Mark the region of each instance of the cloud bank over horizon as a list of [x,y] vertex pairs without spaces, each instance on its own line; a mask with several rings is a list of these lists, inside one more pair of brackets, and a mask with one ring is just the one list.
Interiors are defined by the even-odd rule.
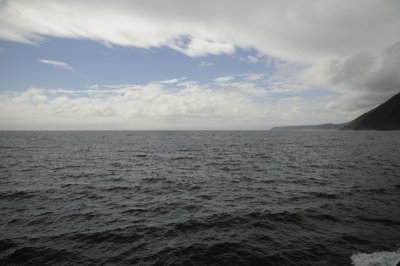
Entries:
[[111,124],[112,128],[125,129],[267,129],[275,125],[283,124],[300,119],[306,114],[309,123],[313,121],[321,122],[328,117],[335,120],[341,119],[324,109],[324,105],[319,98],[309,98],[293,97],[277,98],[273,96],[282,92],[277,88],[266,89],[254,83],[246,81],[251,75],[240,77],[235,77],[209,84],[202,84],[182,78],[148,83],[143,85],[97,85],[81,90],[51,89],[30,88],[21,92],[0,94],[0,129],[109,129]]
[[[48,38],[85,39],[101,43],[111,50],[116,46],[150,49],[165,47],[191,58],[202,58],[198,65],[204,69],[211,68],[216,64],[209,60],[209,56],[234,55],[240,50],[246,51],[255,50],[258,55],[247,55],[239,59],[244,62],[254,64],[277,64],[273,73],[257,73],[237,82],[229,75],[216,77],[213,85],[193,80],[196,85],[196,90],[174,86],[168,89],[165,84],[157,82],[159,101],[147,102],[149,95],[137,94],[134,103],[120,95],[104,96],[101,100],[80,94],[77,98],[66,96],[69,100],[63,106],[70,105],[69,110],[81,99],[85,104],[96,105],[102,110],[114,110],[110,114],[127,119],[134,116],[125,114],[142,113],[144,120],[152,117],[149,107],[157,113],[163,127],[191,127],[199,125],[213,127],[205,118],[202,125],[198,120],[202,117],[212,118],[221,115],[227,119],[242,121],[225,126],[235,128],[258,128],[262,125],[274,125],[286,120],[288,124],[299,121],[303,123],[316,121],[339,122],[340,118],[346,119],[370,109],[400,91],[400,34],[400,2],[395,0],[337,1],[306,0],[256,1],[186,1],[182,0],[160,1],[128,1],[124,0],[108,1],[54,1],[2,0],[0,4],[0,40],[30,45],[43,45]],[[1,97],[3,108],[1,115],[5,117],[4,105],[8,106],[19,99],[35,92],[35,97],[46,98],[47,107],[40,112],[49,112],[55,108],[54,99],[49,100],[48,89],[28,89],[13,96],[4,92]],[[291,120],[284,116],[282,106],[287,108],[286,113],[292,112],[301,100],[304,107],[316,99],[306,97],[317,89],[321,91],[318,107],[313,105],[318,116],[306,113],[309,119],[292,116]],[[73,71],[73,67],[65,62],[38,58],[41,63]],[[190,109],[187,100],[190,95],[203,103],[192,102],[196,107],[204,105],[209,107]],[[82,112],[61,113],[62,108],[56,113],[68,116],[75,114],[82,116]],[[148,85],[131,84],[130,88],[144,87],[153,92]],[[115,103],[127,109],[124,113],[118,106],[112,107]],[[226,93],[229,85],[235,93]],[[175,119],[180,120],[183,124],[171,123]],[[251,91],[251,99],[243,97]],[[181,106],[184,114],[177,110],[176,106]],[[226,99],[238,106],[228,105]],[[212,99],[221,101],[212,105]],[[292,109],[288,104],[292,98]]]

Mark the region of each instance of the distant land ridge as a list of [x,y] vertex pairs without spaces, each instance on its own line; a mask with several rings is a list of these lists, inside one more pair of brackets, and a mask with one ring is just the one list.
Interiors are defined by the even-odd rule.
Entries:
[[365,113],[353,120],[347,123],[339,124],[335,124],[329,123],[317,125],[310,125],[288,126],[273,127],[269,130],[276,131],[294,131],[317,130],[400,130],[400,92],[388,100],[377,107]]
[[341,124],[325,123],[327,124],[313,125],[306,125],[288,126],[284,126],[274,127],[269,130],[276,131],[295,131],[318,130],[337,130],[343,127],[346,124]]

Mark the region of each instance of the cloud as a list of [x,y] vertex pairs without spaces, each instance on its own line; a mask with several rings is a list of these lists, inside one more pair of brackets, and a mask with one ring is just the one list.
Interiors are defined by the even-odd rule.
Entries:
[[398,70],[400,67],[400,41],[384,50],[380,55],[374,55],[365,52],[361,52],[345,58],[334,60],[327,65],[323,76],[325,80],[321,79],[319,83],[333,87],[339,92],[344,92],[342,97],[335,101],[329,103],[328,108],[339,110],[343,112],[360,110],[365,111],[372,108],[388,99],[392,96],[400,91],[400,78]]
[[256,84],[248,82],[221,82],[220,86],[223,87],[227,89],[239,91],[243,93],[259,97],[267,95],[270,92],[264,88],[256,85]]
[[254,55],[249,55],[245,57],[240,57],[240,60],[244,62],[251,63],[260,63],[258,62],[262,61],[262,55],[252,56]]
[[51,60],[41,59],[37,61],[44,64],[50,65],[54,67],[69,70],[73,70],[72,66],[66,63],[59,61]]
[[359,53],[344,59],[332,62],[328,69],[330,81],[334,84],[343,86],[344,88],[349,87],[357,87],[361,90],[378,90],[382,92],[387,91],[392,93],[396,90],[400,90],[400,76],[398,71],[400,68],[400,41],[384,50],[382,54],[378,56],[374,56],[368,53]]
[[300,96],[292,99],[277,101],[274,97],[274,93],[249,82],[241,82],[201,84],[187,80],[182,80],[178,82],[153,82],[142,85],[112,85],[104,86],[98,85],[80,90],[30,88],[24,91],[11,93],[0,93],[0,129],[265,129],[278,124],[304,123],[330,121],[337,121],[340,117],[328,112],[323,105],[330,99],[320,98],[305,99]]
[[362,50],[377,52],[398,41],[398,31],[400,27],[399,4],[398,0],[364,0],[361,9],[358,1],[347,1],[338,3],[334,1],[282,0],[278,2],[257,0],[251,4],[243,0],[234,1],[224,0],[218,2],[207,0],[199,2],[193,1],[172,0],[161,4],[156,0],[141,2],[118,0],[110,2],[86,1],[56,1],[44,0],[38,1],[21,0],[17,1],[2,1],[0,15],[0,39],[30,43],[39,42],[47,36],[70,38],[86,38],[114,45],[133,46],[145,48],[167,46],[191,56],[198,56],[209,54],[232,53],[235,46],[243,48],[254,48],[267,54],[290,60],[312,60],[316,58],[349,55]]
[[187,43],[180,41],[175,41],[174,43],[170,44],[170,48],[177,50],[189,56],[194,57],[199,57],[207,55],[230,54],[232,54],[235,50],[235,46],[232,44],[213,41],[196,38],[191,38]]
[[214,79],[215,82],[220,83],[225,83],[233,80],[235,78],[232,76],[222,76],[224,77],[219,77]]
[[[398,63],[395,59],[398,54],[400,19],[400,0],[374,0],[354,1],[294,0],[271,1],[257,0],[250,2],[244,0],[198,1],[185,1],[181,0],[161,1],[156,0],[140,1],[117,0],[113,1],[37,0],[0,1],[0,39],[31,44],[39,44],[48,37],[88,39],[100,42],[109,46],[116,45],[145,48],[168,47],[191,57],[199,57],[209,55],[232,54],[239,48],[246,50],[255,50],[260,54],[286,64],[296,66],[292,76],[302,84],[330,90],[342,95],[342,101],[336,102],[337,106],[344,106],[354,101],[365,107],[367,101],[371,107],[388,95],[398,91]],[[244,59],[252,63],[265,59],[257,56],[249,56]],[[285,83],[289,76],[281,76]],[[283,90],[282,85],[273,90]],[[279,84],[279,80],[275,80],[273,84]],[[290,91],[297,88],[285,88]]]
[[248,74],[244,75],[245,79],[249,81],[254,81],[262,79],[264,76],[264,74]]
[[187,78],[182,77],[184,78],[177,78],[168,80],[164,80],[159,83],[166,84],[175,84],[179,82],[183,81]]
[[211,62],[203,61],[201,62],[200,62],[199,66],[203,67],[207,67],[215,65]]

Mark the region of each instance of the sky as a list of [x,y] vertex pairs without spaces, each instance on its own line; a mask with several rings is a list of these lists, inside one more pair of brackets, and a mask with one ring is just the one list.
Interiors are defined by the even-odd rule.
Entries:
[[0,0],[0,129],[7,130],[223,130],[264,130],[274,126],[347,122],[381,103],[400,91],[400,0],[279,0],[212,0],[151,0],[141,1],[115,0],[109,1],[79,0]]

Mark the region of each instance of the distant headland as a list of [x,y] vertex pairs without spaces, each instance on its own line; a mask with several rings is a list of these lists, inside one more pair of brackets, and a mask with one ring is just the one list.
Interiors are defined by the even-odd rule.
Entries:
[[349,122],[340,124],[335,124],[329,123],[317,125],[310,125],[288,126],[273,127],[269,130],[276,131],[295,131],[318,130],[400,130],[400,92],[388,100],[377,107],[365,113],[353,120]]

